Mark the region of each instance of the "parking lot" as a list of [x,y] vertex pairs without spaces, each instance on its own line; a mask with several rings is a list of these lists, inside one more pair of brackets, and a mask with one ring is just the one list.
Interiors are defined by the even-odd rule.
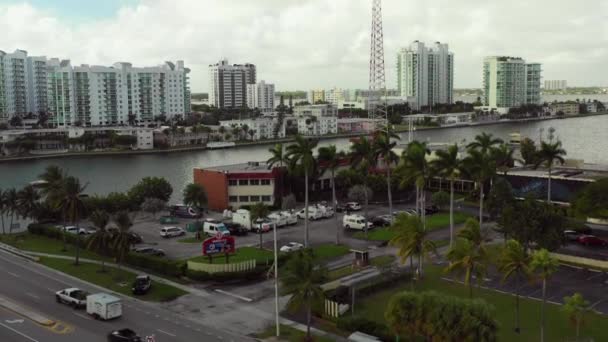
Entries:
[[[185,236],[166,239],[159,236],[160,229],[166,226],[177,226],[185,229],[186,224],[196,221],[192,219],[179,219],[179,224],[170,224],[164,225],[159,223],[158,214],[156,219],[149,215],[139,215],[135,220],[132,230],[142,236],[144,242],[136,247],[152,246],[163,250],[168,257],[174,259],[183,259],[201,255],[201,245],[197,243],[182,243],[177,241],[190,237],[195,237],[195,233],[187,232]],[[309,221],[309,241],[312,246],[335,242],[336,236],[336,221],[340,230],[341,242],[355,248],[367,248],[379,243],[351,238],[356,231],[343,231],[342,226],[342,218],[344,213],[336,213],[337,221],[335,217],[313,221]],[[289,242],[304,242],[304,220],[299,220],[297,225],[282,227],[277,230],[279,247]],[[245,236],[235,236],[237,247],[259,246],[259,234],[250,233]],[[388,214],[388,207],[378,205],[370,205],[369,214],[373,216]],[[273,233],[270,231],[262,235],[264,246],[272,249]],[[204,217],[221,219],[221,214],[212,212]],[[397,205],[393,210],[402,210],[411,206],[405,205]],[[356,213],[363,215],[363,210]]]
[[[562,304],[564,296],[570,296],[577,292],[581,293],[586,300],[591,304],[592,309],[604,314],[608,314],[608,273],[594,270],[590,270],[575,266],[561,265],[558,269],[551,277],[547,285],[547,300],[552,303],[557,304]],[[489,273],[481,284],[482,287],[492,289],[504,293],[514,293],[518,287],[521,296],[542,301],[542,283],[539,281],[528,282],[524,280],[520,280],[517,286],[515,279],[510,279],[503,284],[501,282],[502,276],[494,271]],[[460,279],[449,276],[443,278],[450,281],[461,282]]]

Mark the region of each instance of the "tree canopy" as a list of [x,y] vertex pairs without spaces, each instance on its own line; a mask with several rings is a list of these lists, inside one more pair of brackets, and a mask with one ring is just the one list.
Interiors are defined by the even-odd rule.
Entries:
[[579,193],[573,203],[576,213],[581,216],[599,218],[604,219],[608,219],[608,177],[589,184]]
[[145,198],[155,198],[160,199],[166,202],[170,199],[173,189],[170,183],[165,179],[161,177],[145,177],[129,190],[129,195],[133,201],[135,201],[138,205],[142,203]]

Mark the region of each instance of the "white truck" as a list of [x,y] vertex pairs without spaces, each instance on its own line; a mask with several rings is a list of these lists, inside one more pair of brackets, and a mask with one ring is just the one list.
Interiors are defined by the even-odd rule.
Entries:
[[[324,217],[322,211],[320,210],[315,206],[309,206],[308,209],[308,219],[311,220],[316,220],[321,219]],[[299,219],[304,219],[306,215],[306,208],[304,208],[299,211],[296,214]]]
[[280,214],[285,217],[286,223],[288,225],[294,225],[298,223],[298,217],[296,213],[292,210],[293,211],[281,211]]
[[[343,220],[343,227],[346,229],[361,230],[365,230],[366,220],[362,215],[352,214],[350,215],[344,215]],[[373,228],[373,224],[372,223],[368,221],[367,226],[368,230]]]
[[86,307],[87,313],[97,319],[105,320],[109,320],[120,317],[122,314],[122,303],[120,298],[104,293],[97,293],[99,294],[88,295],[86,301]]
[[252,223],[250,217],[250,213],[248,210],[244,209],[238,209],[237,211],[232,214],[232,221],[239,224],[248,230],[252,230]]
[[280,213],[272,213],[267,216],[267,217],[276,224],[277,227],[282,227],[287,225],[287,217],[284,216]]
[[86,305],[86,299],[89,294],[81,289],[75,288],[68,288],[55,292],[56,302],[69,305],[75,308],[84,308]]
[[330,218],[334,216],[334,211],[332,207],[318,204],[316,206],[317,210],[321,212],[323,218]]

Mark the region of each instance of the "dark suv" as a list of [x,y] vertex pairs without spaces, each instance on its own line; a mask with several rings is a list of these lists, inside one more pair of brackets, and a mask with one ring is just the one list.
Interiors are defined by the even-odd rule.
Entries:
[[225,221],[224,225],[228,230],[229,231],[231,236],[240,236],[247,235],[248,233],[247,229],[244,228],[244,227],[237,223],[230,222],[226,223]]
[[143,342],[143,339],[139,336],[132,330],[127,328],[123,329],[117,330],[111,332],[107,337],[107,341],[110,342]]
[[134,282],[132,289],[133,294],[137,295],[141,295],[145,294],[150,290],[152,282],[151,281],[150,277],[147,275],[140,275],[138,276],[137,276]]

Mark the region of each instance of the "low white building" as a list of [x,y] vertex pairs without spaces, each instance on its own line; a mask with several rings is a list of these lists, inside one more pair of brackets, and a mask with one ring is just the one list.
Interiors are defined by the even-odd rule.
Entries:
[[220,126],[233,130],[236,127],[245,128],[249,131],[253,130],[253,137],[247,132],[241,132],[242,137],[253,140],[270,139],[275,138],[275,131],[276,133],[276,138],[281,138],[285,137],[285,122],[277,129],[278,119],[271,117],[261,117],[257,118],[236,120],[230,120],[220,121]]
[[336,134],[338,131],[338,120],[336,116],[298,116],[297,119],[298,129],[298,133],[302,135],[309,136],[317,136],[331,134]]
[[337,116],[338,112],[337,107],[327,104],[320,104],[318,105],[309,105],[295,106],[293,109],[293,115],[297,117],[304,116],[324,117],[333,116]]

